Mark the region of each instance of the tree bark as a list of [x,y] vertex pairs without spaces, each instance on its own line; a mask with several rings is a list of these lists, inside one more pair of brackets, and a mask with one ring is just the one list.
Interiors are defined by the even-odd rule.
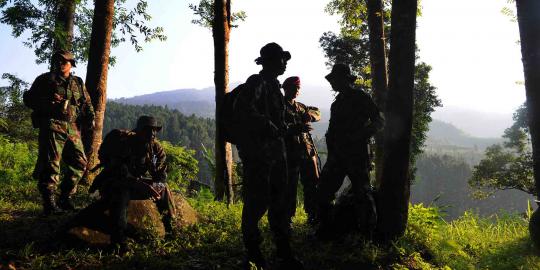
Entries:
[[522,58],[524,72],[526,95],[526,100],[528,112],[529,124],[529,129],[531,136],[533,159],[533,165],[536,193],[537,198],[540,198],[540,1],[536,0],[516,0],[517,12],[517,16],[519,27],[521,44]]
[[61,49],[71,51],[73,38],[75,9],[75,0],[57,0],[57,7],[55,25],[55,38],[53,47],[55,51]]
[[378,229],[381,237],[386,240],[394,239],[403,235],[407,225],[410,190],[410,148],[413,110],[413,97],[415,66],[415,41],[417,6],[417,0],[392,0],[391,27],[391,45],[389,59],[390,64],[389,89],[387,102],[385,110],[386,118],[386,125],[384,131],[384,142],[385,148],[379,200],[379,216]]
[[[108,70],[113,26],[114,8],[114,0],[96,0],[92,25],[92,29],[86,80],[86,86],[92,101],[95,112],[95,128],[84,132],[83,140],[88,159],[88,168],[93,168],[98,162],[97,152],[102,141],[103,123],[105,111]],[[88,177],[90,182],[92,177]]]
[[[381,111],[384,111],[388,89],[388,78],[385,41],[384,22],[384,13],[382,0],[366,0],[367,4],[368,16],[369,40],[370,45],[369,49],[371,68],[372,85],[374,100]],[[375,135],[375,171],[376,185],[380,186],[383,165],[384,141],[384,132],[380,132]]]
[[[215,119],[218,124],[221,117],[220,113],[223,97],[229,91],[228,86],[229,82],[228,69],[228,45],[230,37],[231,17],[231,0],[215,0],[214,5],[213,37],[214,41],[215,76],[214,77],[215,89],[216,111]],[[232,172],[232,152],[230,143],[227,143],[224,139],[219,125],[216,123],[215,161],[216,168],[215,185],[215,192],[216,200],[223,200],[225,195],[228,204],[234,203],[234,198]]]

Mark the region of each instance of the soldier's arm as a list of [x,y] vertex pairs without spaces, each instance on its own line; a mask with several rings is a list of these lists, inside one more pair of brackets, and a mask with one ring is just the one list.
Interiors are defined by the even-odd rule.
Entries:
[[263,97],[263,80],[257,75],[253,75],[246,81],[245,86],[239,94],[234,108],[235,114],[239,118],[239,122],[252,131],[257,132],[272,132],[271,128],[276,128],[265,114],[259,111],[256,105],[258,100]]
[[306,108],[306,112],[309,118],[309,122],[317,122],[321,120],[321,112],[319,109],[319,108],[312,106],[305,106]]
[[371,98],[368,98],[368,102],[367,107],[369,111],[370,122],[366,128],[366,132],[369,138],[370,137],[374,135],[374,134],[383,129],[384,125],[384,118],[378,107],[373,101]]
[[155,162],[154,167],[150,172],[154,181],[161,182],[166,182],[167,176],[166,154],[163,148],[156,140],[152,146],[153,148],[153,155],[154,153],[156,159]]

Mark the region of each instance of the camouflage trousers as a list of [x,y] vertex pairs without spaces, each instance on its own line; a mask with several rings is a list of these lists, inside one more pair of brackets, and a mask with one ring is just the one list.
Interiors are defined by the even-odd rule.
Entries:
[[285,253],[290,252],[289,240],[290,236],[290,219],[288,211],[287,188],[287,167],[285,153],[277,154],[268,157],[256,151],[244,151],[240,148],[239,153],[243,163],[244,175],[242,192],[244,204],[242,212],[242,221],[241,226],[244,244],[248,253],[259,249],[262,239],[258,224],[263,215],[268,211],[268,220],[278,251]]
[[38,188],[41,193],[53,192],[60,181],[61,165],[61,161],[63,161],[64,177],[60,184],[61,193],[64,197],[73,194],[76,190],[76,185],[83,175],[87,162],[79,130],[74,123],[56,120],[49,120],[45,125],[40,128],[38,140],[39,147],[37,163],[32,176],[38,180]]
[[298,186],[299,178],[303,188],[303,197],[304,209],[308,216],[308,219],[312,220],[316,218],[317,212],[316,185],[319,179],[318,165],[317,162],[316,157],[309,158],[292,158],[289,154],[288,159],[288,173],[289,181],[288,179],[289,214],[292,219],[296,212]]
[[376,207],[369,176],[367,148],[345,151],[329,151],[327,160],[321,173],[320,182],[317,188],[317,198],[319,202],[319,213],[322,223],[327,222],[331,219],[330,214],[332,206],[332,202],[335,198],[335,195],[343,183],[345,176],[348,176],[351,182],[353,193],[355,197],[355,213],[350,213],[356,215],[359,225],[365,225],[367,231],[371,232],[375,229],[377,218]]

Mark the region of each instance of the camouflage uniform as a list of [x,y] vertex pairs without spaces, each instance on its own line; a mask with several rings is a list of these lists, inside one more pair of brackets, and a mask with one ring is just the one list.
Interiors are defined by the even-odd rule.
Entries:
[[[172,232],[176,211],[170,190],[166,182],[167,175],[166,157],[164,150],[157,140],[146,142],[137,135],[136,131],[127,131],[113,130],[110,134],[114,132],[123,132],[120,141],[111,146],[103,144],[99,151],[100,160],[103,166],[103,170],[96,178],[90,190],[98,189],[102,198],[81,211],[79,215],[75,218],[70,227],[87,222],[86,218],[100,216],[109,208],[110,214],[111,243],[125,245],[125,231],[127,227],[127,211],[130,200],[140,200],[151,199],[153,193],[150,187],[154,188],[159,195],[159,199],[154,200],[161,215],[167,234]],[[116,134],[112,136],[120,136]]]
[[[34,127],[39,128],[39,135],[38,139],[39,149],[38,159],[33,176],[38,179],[38,187],[44,199],[44,203],[47,208],[49,203],[54,204],[52,197],[60,176],[60,161],[64,160],[65,166],[64,178],[60,185],[61,191],[60,200],[67,200],[71,194],[75,192],[77,182],[81,179],[87,163],[81,138],[80,125],[88,125],[94,120],[94,111],[88,94],[81,78],[71,75],[67,78],[63,78],[52,71],[37,77],[29,90],[25,95],[25,103],[33,110],[32,119]],[[54,102],[54,93],[63,98],[62,102]]]
[[242,230],[244,243],[248,252],[248,256],[257,256],[249,252],[260,252],[259,246],[262,241],[258,223],[267,210],[270,227],[273,233],[278,252],[290,253],[289,241],[290,225],[288,221],[287,198],[287,170],[285,144],[283,138],[286,128],[284,117],[285,108],[284,99],[280,89],[280,83],[275,77],[265,74],[263,69],[260,74],[251,76],[247,81],[244,88],[239,94],[235,107],[235,115],[240,116],[239,122],[243,123],[245,136],[237,145],[243,164],[244,173],[243,184],[243,197],[244,205],[242,215]]
[[[287,134],[285,139],[287,150],[287,159],[289,182],[290,217],[293,217],[296,211],[298,178],[300,178],[303,187],[304,203],[304,207],[310,221],[314,221],[316,214],[316,186],[319,177],[318,156],[315,146],[308,132],[301,132],[294,134]],[[293,127],[306,124],[310,122],[315,122],[320,120],[320,111],[314,107],[309,107],[299,102],[293,100],[290,102],[286,101],[286,113],[285,118],[288,126]]]
[[331,114],[329,126],[326,136],[326,140],[328,152],[328,157],[321,174],[320,183],[318,187],[318,194],[321,219],[324,225],[328,223],[331,203],[335,198],[335,194],[343,183],[344,177],[348,176],[351,182],[353,191],[357,199],[357,213],[357,217],[362,218],[361,213],[367,213],[367,217],[359,222],[367,222],[369,233],[373,230],[376,223],[376,209],[369,177],[369,158],[367,141],[383,124],[383,120],[377,107],[369,96],[363,91],[349,87],[340,91],[331,106]]

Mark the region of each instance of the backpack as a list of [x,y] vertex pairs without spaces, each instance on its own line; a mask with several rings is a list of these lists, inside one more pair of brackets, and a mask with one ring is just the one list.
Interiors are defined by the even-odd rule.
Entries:
[[219,113],[219,118],[218,125],[222,133],[222,137],[228,142],[233,144],[237,144],[241,141],[242,131],[242,126],[235,114],[235,110],[236,102],[241,91],[245,88],[245,84],[241,84],[229,92],[224,95]]
[[98,157],[101,163],[90,171],[94,171],[100,168],[104,167],[104,169],[96,176],[91,185],[89,189],[89,193],[93,193],[99,189],[101,194],[102,189],[106,187],[106,183],[110,176],[110,173],[114,171],[117,168],[111,168],[111,161],[114,156],[122,155],[123,149],[124,148],[128,138],[134,134],[134,132],[128,130],[120,129],[114,129],[107,134],[104,138],[102,142],[98,151]]
[[123,129],[114,129],[107,134],[103,140],[98,151],[98,157],[102,166],[106,166],[110,165],[110,160],[111,162],[112,157],[122,154],[122,149],[125,148],[125,144],[127,143],[127,139],[135,133],[131,131]]

